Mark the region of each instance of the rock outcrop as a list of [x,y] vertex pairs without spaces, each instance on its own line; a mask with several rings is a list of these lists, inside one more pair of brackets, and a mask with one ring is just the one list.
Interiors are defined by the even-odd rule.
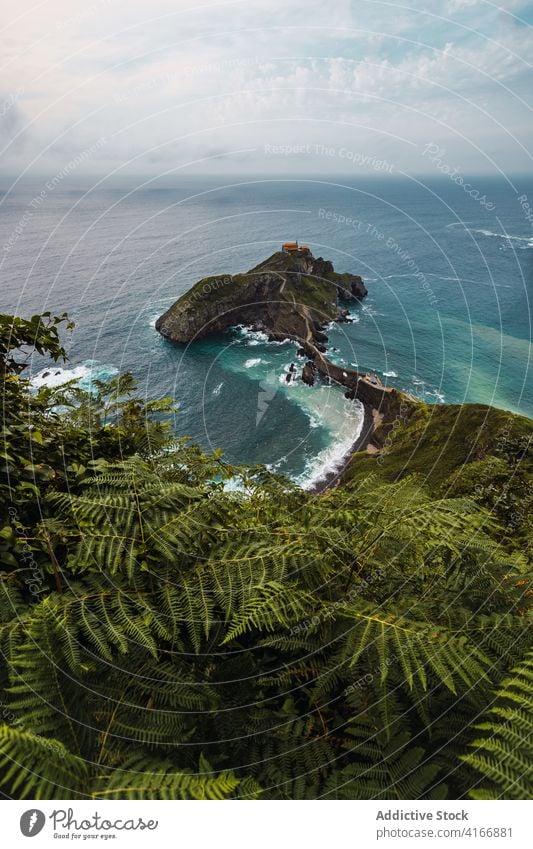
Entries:
[[[290,338],[300,344],[298,354],[308,357],[301,374],[303,383],[313,386],[318,373],[346,387],[346,397],[359,399],[366,406],[387,419],[394,418],[403,394],[390,387],[384,386],[376,376],[361,373],[335,365],[326,356],[328,338],[323,329],[330,321],[349,321],[349,313],[341,304],[362,298],[368,293],[360,276],[335,272],[331,262],[300,251],[295,253],[278,252],[246,273],[204,278],[171,306],[156,322],[156,328],[162,335],[177,343],[189,343],[211,333],[242,325],[266,332],[271,342]],[[296,368],[292,366],[286,377],[287,383],[293,379]]]
[[313,361],[311,360],[304,365],[302,372],[302,381],[308,385],[313,386],[315,382],[316,367]]
[[234,275],[222,275],[202,279],[190,290],[176,301],[156,322],[156,330],[174,342],[188,343],[214,332],[221,331],[240,324],[266,332],[271,340],[290,338],[302,343],[311,340],[324,352],[327,336],[323,332],[324,325],[333,320],[345,320],[346,310],[341,308],[340,303],[361,298],[368,293],[360,276],[335,273],[331,262],[300,252],[292,254],[278,252],[246,273]]

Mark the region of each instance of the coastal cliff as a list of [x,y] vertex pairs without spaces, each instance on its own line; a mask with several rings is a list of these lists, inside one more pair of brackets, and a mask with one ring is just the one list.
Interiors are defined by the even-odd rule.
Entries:
[[362,298],[368,293],[360,276],[349,274],[340,274],[334,271],[332,263],[300,251],[291,254],[278,252],[245,273],[204,278],[173,304],[156,322],[156,329],[165,337],[179,343],[188,343],[214,332],[225,330],[230,327],[243,324],[265,332],[272,339],[291,338],[303,345],[309,338],[320,347],[328,339],[323,332],[324,325],[333,320],[347,320],[347,310],[341,307],[342,303]]

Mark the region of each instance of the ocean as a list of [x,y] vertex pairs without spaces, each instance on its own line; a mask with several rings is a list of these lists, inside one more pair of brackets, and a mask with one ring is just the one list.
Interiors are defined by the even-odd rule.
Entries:
[[470,178],[470,193],[447,178],[424,180],[378,175],[362,179],[217,177],[125,178],[84,183],[74,175],[57,185],[37,178],[12,185],[3,178],[0,205],[1,310],[27,316],[46,310],[69,313],[77,327],[66,340],[70,363],[43,376],[43,363],[36,358],[32,365],[36,385],[75,377],[89,389],[92,380],[130,369],[138,380],[140,394],[147,398],[170,396],[180,404],[173,422],[176,434],[189,436],[209,450],[221,446],[228,462],[263,463],[308,487],[336,468],[363,426],[361,405],[345,400],[342,388],[321,383],[312,388],[285,378],[291,363],[302,365],[293,342],[269,344],[262,335],[239,328],[185,347],[171,344],[155,332],[155,319],[200,277],[247,270],[280,248],[282,241],[297,239],[334,264],[335,269],[362,275],[370,294],[359,304],[349,306],[352,322],[329,327],[331,360],[380,375],[382,380],[434,404],[472,402],[491,404],[533,417],[533,386],[529,366],[531,331],[530,291],[533,272],[533,226],[527,205],[533,206],[533,179]]

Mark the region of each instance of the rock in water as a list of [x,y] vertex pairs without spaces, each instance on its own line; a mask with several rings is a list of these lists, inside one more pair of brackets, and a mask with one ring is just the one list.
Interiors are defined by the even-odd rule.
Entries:
[[304,366],[302,372],[302,381],[308,385],[313,387],[315,380],[316,367],[313,361],[308,361]]

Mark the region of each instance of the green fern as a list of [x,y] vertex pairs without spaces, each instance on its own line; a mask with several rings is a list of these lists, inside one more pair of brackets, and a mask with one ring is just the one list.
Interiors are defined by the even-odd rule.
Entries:
[[510,675],[506,676],[495,693],[494,702],[485,714],[486,718],[482,723],[476,724],[475,728],[486,733],[471,742],[470,746],[474,751],[461,757],[462,761],[466,763],[480,775],[479,785],[470,790],[470,796],[475,799],[530,799],[533,787],[533,651],[529,651],[521,663],[514,667]]
[[5,791],[17,798],[53,799],[83,797],[90,771],[84,759],[72,754],[60,741],[39,736],[27,731],[3,725],[0,729],[0,785]]
[[229,798],[236,794],[241,781],[231,772],[198,774],[176,771],[171,762],[150,760],[138,755],[133,755],[117,768],[97,776],[91,794],[93,798],[111,799],[116,798],[122,799],[219,800]]
[[[133,456],[72,464],[68,490],[63,477],[47,488],[43,503],[44,517],[20,534],[45,570],[41,594],[29,597],[25,569],[2,574],[0,637],[8,662],[3,698],[12,726],[0,749],[8,770],[4,791],[18,797],[23,787],[36,797],[149,798],[182,799],[439,798],[445,793],[441,777],[450,775],[450,795],[465,793],[464,779],[473,765],[461,762],[463,772],[457,776],[457,751],[471,738],[470,727],[487,704],[487,693],[523,646],[530,576],[523,561],[505,556],[484,532],[493,530],[490,518],[467,499],[432,499],[412,478],[390,486],[368,480],[356,490],[338,489],[314,499],[261,469],[235,469],[182,441],[151,457],[147,439]],[[100,388],[102,429],[107,440],[125,410]],[[131,406],[120,426],[131,434],[138,426],[138,412]],[[232,475],[240,475],[244,492],[224,492],[223,480]],[[45,747],[56,746],[57,760],[43,761]],[[522,738],[509,724],[507,744]],[[508,701],[501,707],[522,714],[522,708]],[[32,783],[27,779],[26,761],[35,766]]]
[[438,780],[440,770],[438,764],[426,761],[426,752],[422,746],[412,744],[409,733],[401,732],[390,738],[364,720],[355,723],[347,730],[348,764],[334,771],[326,783],[323,798],[350,799],[442,799],[447,797],[447,786]]

